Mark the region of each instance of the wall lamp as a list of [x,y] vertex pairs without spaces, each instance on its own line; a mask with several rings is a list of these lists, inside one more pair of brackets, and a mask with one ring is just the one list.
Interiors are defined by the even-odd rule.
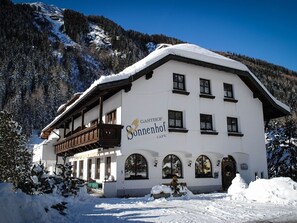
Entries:
[[219,160],[217,160],[217,166],[219,166],[221,161]]
[[158,160],[156,158],[154,161],[154,167],[157,167],[158,163]]
[[189,159],[188,166],[191,167],[192,163],[191,159],[190,161]]

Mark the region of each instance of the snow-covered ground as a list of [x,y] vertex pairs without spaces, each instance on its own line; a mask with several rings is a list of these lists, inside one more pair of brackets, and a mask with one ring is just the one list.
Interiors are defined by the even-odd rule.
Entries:
[[[288,178],[278,178],[267,180],[263,179],[259,179],[251,183],[247,189],[239,174],[233,181],[228,193],[217,193],[193,195],[190,191],[187,195],[178,198],[174,197],[164,198],[154,200],[150,195],[138,198],[100,198],[88,195],[86,192],[81,191],[80,195],[75,197],[63,198],[52,195],[38,195],[32,196],[26,195],[20,192],[12,192],[10,184],[0,183],[0,223],[53,222],[57,223],[62,222],[66,223],[71,222],[89,223],[94,222],[168,222],[212,222],[210,223],[222,222],[297,222],[297,183]],[[51,208],[52,205],[63,201],[67,202],[65,211],[66,215],[60,215],[56,209]]]

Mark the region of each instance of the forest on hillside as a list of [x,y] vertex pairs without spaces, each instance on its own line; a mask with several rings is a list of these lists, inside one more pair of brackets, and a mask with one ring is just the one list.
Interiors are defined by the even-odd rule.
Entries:
[[[74,93],[84,91],[95,80],[101,76],[119,72],[128,66],[140,60],[149,54],[148,43],[155,45],[161,43],[178,44],[184,41],[162,35],[148,35],[132,30],[124,30],[121,26],[102,16],[87,16],[71,10],[62,10],[42,3],[32,4],[14,4],[7,0],[0,0],[0,96],[0,110],[6,110],[13,114],[15,120],[22,125],[26,134],[30,135],[33,129],[41,129],[45,126],[55,117],[58,107],[69,100]],[[292,118],[296,120],[297,100],[296,94],[297,90],[297,76],[296,72],[257,59],[231,53],[220,53],[246,64],[276,98],[289,105],[292,109]],[[58,10],[61,14],[52,14]],[[96,42],[100,36],[100,45]]]

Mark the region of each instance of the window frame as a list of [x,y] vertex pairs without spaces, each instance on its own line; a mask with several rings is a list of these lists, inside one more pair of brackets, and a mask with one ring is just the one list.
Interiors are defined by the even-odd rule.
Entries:
[[[243,134],[239,131],[239,122],[238,118],[234,117],[227,117],[227,128],[228,136],[235,136],[242,137],[245,135]],[[233,124],[231,123],[230,125],[230,121],[235,121],[235,123]],[[229,131],[229,126],[231,126],[231,128]],[[236,128],[233,128],[234,127]]]
[[[200,78],[200,94],[207,95],[212,95],[211,88],[211,81],[208,79]],[[208,86],[205,85],[206,82]],[[205,90],[208,89],[208,91]]]
[[[213,131],[213,122],[212,115],[208,114],[200,114],[200,130],[205,131]],[[201,125],[202,125],[203,122],[206,127],[208,123],[209,125],[210,123],[210,128],[204,127],[203,129]]]
[[[186,91],[185,75],[181,74],[173,73],[173,90],[182,91]],[[180,77],[182,77],[182,81],[179,80]],[[182,84],[182,87],[180,87],[180,84]]]
[[100,172],[101,158],[99,157],[100,158],[96,158],[96,161],[95,166],[96,164],[95,169],[95,179],[100,179]]
[[[183,178],[183,166],[180,158],[177,156],[173,154],[167,154],[169,155],[165,156],[162,162],[162,179],[172,179],[173,176],[177,176],[177,178]],[[165,163],[165,159],[167,159],[168,158],[170,162],[169,172],[171,172],[167,174],[164,169]],[[180,166],[175,168],[173,168],[173,162],[175,158],[177,162],[178,161]],[[176,169],[178,172],[178,174],[176,174]]]
[[[234,117],[227,117],[227,129],[228,133],[237,133],[239,132],[238,123],[238,118]],[[233,123],[231,122],[236,121]],[[231,129],[229,128],[230,126],[231,128]]]
[[110,112],[105,115],[105,124],[116,124],[117,119],[116,110],[116,109]]
[[[173,128],[182,129],[183,127],[183,112],[181,111],[172,110],[168,110],[168,124],[169,128]],[[180,121],[181,125],[180,126],[175,123],[178,121]],[[169,120],[173,120],[174,121],[174,125],[171,125],[171,121]],[[181,119],[177,119],[177,117],[175,116],[180,115]],[[172,119],[170,114],[174,114],[174,118]]]
[[[141,180],[148,179],[148,163],[145,157],[141,154],[137,153],[132,153],[134,154],[129,155],[125,161],[125,173],[124,171],[125,176],[125,180]],[[128,162],[130,158],[132,158],[134,162],[133,167],[132,165],[133,172],[132,171],[129,177],[126,176],[127,168],[127,162]],[[144,178],[141,174],[138,174],[140,169],[138,165],[138,161],[142,161],[143,163],[140,165],[144,165],[144,170],[145,174]],[[133,173],[135,174],[133,176],[132,172]]]
[[234,99],[234,94],[233,85],[228,83],[223,83],[224,93],[224,98],[233,99]]
[[[208,156],[204,155],[200,155],[200,157],[199,155],[195,161],[195,178],[213,178],[213,169],[211,160]],[[204,173],[204,169],[206,169],[205,166],[207,165],[203,164],[206,162],[204,161],[209,161],[210,169],[211,170],[207,172],[209,173]],[[200,166],[199,160],[197,159],[201,158],[202,160],[201,165],[203,166]],[[200,168],[202,171],[202,173],[198,173],[199,167],[202,167]]]

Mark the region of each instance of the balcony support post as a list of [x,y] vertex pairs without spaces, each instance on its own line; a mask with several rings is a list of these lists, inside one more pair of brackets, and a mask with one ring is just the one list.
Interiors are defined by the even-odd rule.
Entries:
[[103,118],[102,120],[103,114],[103,98],[101,95],[99,98],[99,125],[103,124]]
[[73,134],[74,130],[74,117],[72,115],[71,122],[71,134]]
[[66,136],[66,122],[64,122],[64,129],[63,138],[67,137]]
[[81,130],[85,129],[84,128],[84,117],[85,111],[84,108],[81,112]]

